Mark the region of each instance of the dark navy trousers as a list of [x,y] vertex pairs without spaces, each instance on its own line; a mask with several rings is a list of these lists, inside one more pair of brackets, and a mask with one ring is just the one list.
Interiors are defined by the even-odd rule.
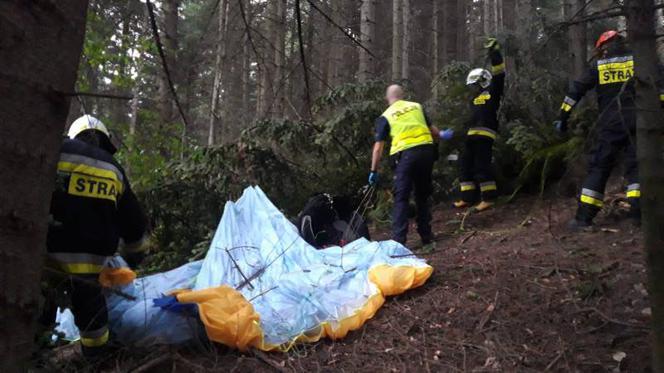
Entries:
[[589,165],[586,178],[583,184],[576,219],[582,221],[591,222],[599,212],[603,205],[605,187],[612,171],[616,165],[622,152],[624,160],[625,179],[628,185],[627,190],[627,199],[631,206],[631,214],[635,217],[640,217],[640,190],[638,170],[636,139],[635,119],[633,115],[626,117],[626,123],[617,122],[605,124],[600,128],[595,145],[591,151]]
[[405,244],[408,231],[408,215],[410,194],[414,191],[417,213],[417,230],[422,239],[426,243],[432,239],[431,224],[430,198],[432,193],[432,174],[435,157],[435,146],[427,144],[414,147],[401,152],[392,157],[394,168],[394,178],[393,187],[394,203],[392,221],[392,240]]

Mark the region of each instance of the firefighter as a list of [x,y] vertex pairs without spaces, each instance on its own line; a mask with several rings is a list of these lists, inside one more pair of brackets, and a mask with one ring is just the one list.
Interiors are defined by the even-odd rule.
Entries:
[[590,157],[587,175],[580,194],[578,207],[575,217],[569,224],[570,229],[578,229],[590,227],[595,217],[603,206],[604,192],[607,181],[620,153],[624,153],[625,171],[624,175],[627,182],[626,195],[630,205],[630,215],[637,224],[640,220],[640,191],[636,153],[636,125],[635,92],[633,81],[634,69],[633,56],[626,43],[625,38],[616,31],[610,30],[603,33],[596,42],[596,59],[579,80],[573,82],[562,104],[559,119],[554,122],[555,129],[562,133],[567,132],[567,123],[572,110],[586,93],[592,89],[596,90],[600,114],[598,120],[597,136]]
[[402,87],[398,85],[391,85],[387,89],[385,98],[389,106],[385,111],[375,122],[375,142],[372,155],[371,169],[368,180],[370,185],[377,184],[379,176],[379,167],[386,141],[391,137],[391,147],[389,152],[394,172],[394,180],[393,187],[394,201],[392,221],[392,239],[403,244],[406,243],[408,228],[408,210],[410,194],[414,190],[417,213],[418,232],[424,245],[430,245],[433,241],[431,226],[431,215],[429,201],[432,191],[432,172],[436,154],[433,139],[439,137],[439,132],[437,128],[431,125],[421,104],[404,100],[404,92]]
[[105,299],[97,279],[104,266],[115,253],[121,241],[125,260],[133,268],[143,259],[142,244],[146,228],[146,220],[122,167],[112,158],[116,150],[110,140],[110,134],[102,122],[92,116],[84,115],[72,124],[62,145],[57,170],[56,188],[53,193],[50,210],[51,215],[47,239],[48,259],[51,267],[71,278],[70,284],[72,311],[75,317],[75,322],[80,331],[82,349],[85,356],[98,356],[109,340],[108,319]]
[[[464,208],[472,206],[480,201],[473,209],[479,212],[491,208],[497,195],[497,188],[492,169],[492,148],[497,136],[498,124],[498,114],[504,90],[505,76],[505,65],[499,44],[495,38],[488,38],[484,46],[491,62],[491,72],[482,68],[473,69],[467,76],[466,83],[474,92],[471,104],[471,117],[465,122],[466,133],[465,146],[461,154],[459,165],[460,169],[460,199],[453,204],[457,208]],[[441,139],[449,139],[454,135],[451,129],[441,132]]]

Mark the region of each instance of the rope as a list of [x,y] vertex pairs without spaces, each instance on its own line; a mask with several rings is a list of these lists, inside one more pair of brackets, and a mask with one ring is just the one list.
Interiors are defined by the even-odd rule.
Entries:
[[[342,240],[346,238],[348,233],[349,233],[349,229],[352,229],[354,234],[357,236],[357,228],[352,228],[356,223],[356,219],[363,216],[367,209],[373,196],[375,190],[375,186],[369,186],[365,191],[362,199],[353,213],[349,222],[342,236]],[[341,246],[340,267],[343,269],[344,248]],[[363,211],[359,216],[358,213],[361,209]]]

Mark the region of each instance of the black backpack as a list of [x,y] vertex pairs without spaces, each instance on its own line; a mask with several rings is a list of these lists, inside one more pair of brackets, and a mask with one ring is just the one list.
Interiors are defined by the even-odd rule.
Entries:
[[368,227],[365,220],[353,210],[352,203],[352,199],[344,196],[340,197],[334,197],[325,193],[320,193],[313,196],[308,200],[303,209],[298,216],[296,223],[299,233],[308,243],[317,248],[323,248],[328,246],[337,245],[342,246],[360,237],[370,238]]

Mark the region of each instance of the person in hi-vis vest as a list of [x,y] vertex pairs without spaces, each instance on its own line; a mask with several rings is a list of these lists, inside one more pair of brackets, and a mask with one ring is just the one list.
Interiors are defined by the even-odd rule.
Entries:
[[373,149],[369,184],[374,185],[378,183],[379,167],[386,141],[391,138],[390,155],[394,169],[394,182],[393,187],[394,201],[392,221],[392,239],[403,244],[406,243],[408,228],[408,206],[410,195],[414,188],[417,211],[417,219],[418,231],[424,245],[429,245],[433,240],[433,235],[431,229],[430,197],[432,192],[432,172],[435,159],[435,151],[433,139],[444,135],[436,127],[431,125],[423,109],[421,104],[404,100],[404,92],[402,87],[398,85],[390,85],[387,90],[385,98],[389,105],[386,111],[376,120],[375,143]]

